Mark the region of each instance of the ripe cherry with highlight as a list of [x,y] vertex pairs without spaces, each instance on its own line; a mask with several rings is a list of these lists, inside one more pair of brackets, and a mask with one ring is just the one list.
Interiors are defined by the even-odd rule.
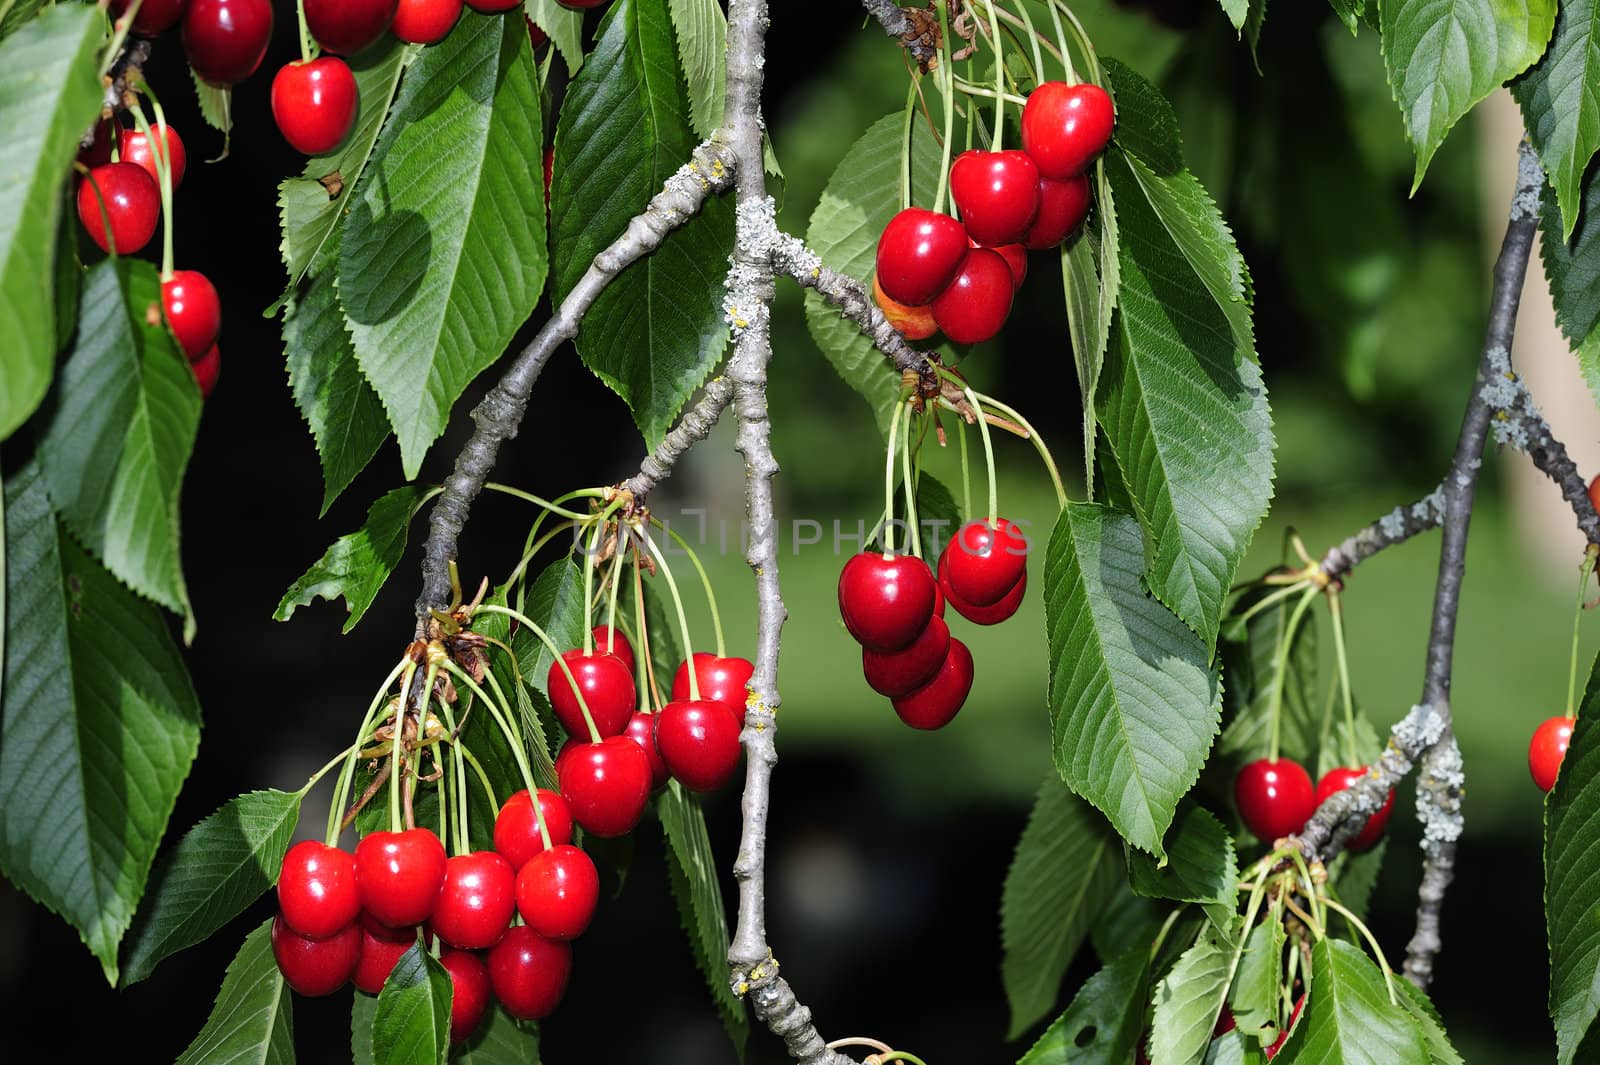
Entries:
[[875,651],[890,653],[906,648],[922,633],[934,611],[935,583],[926,563],[912,556],[898,555],[886,557],[880,552],[862,552],[848,560],[840,575],[838,597],[842,617],[847,628],[860,644]]
[[1241,816],[1252,833],[1264,843],[1270,844],[1280,838],[1298,832],[1315,809],[1314,791],[1310,777],[1304,768],[1291,759],[1261,759],[1243,766],[1235,780],[1234,795]]
[[1574,719],[1564,716],[1548,718],[1536,728],[1530,741],[1528,756],[1530,772],[1536,785],[1544,792],[1548,792],[1553,788],[1568,749],[1574,725]]

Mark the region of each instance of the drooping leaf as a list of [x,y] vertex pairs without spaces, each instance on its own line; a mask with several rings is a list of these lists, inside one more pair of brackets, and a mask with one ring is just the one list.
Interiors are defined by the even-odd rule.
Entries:
[[31,21],[41,8],[46,7],[45,0],[17,0],[0,17],[0,42],[7,38],[18,29]]
[[[1225,678],[1224,691],[1230,715],[1217,750],[1244,763],[1268,756],[1271,749],[1274,706],[1278,715],[1279,755],[1307,764],[1317,747],[1320,713],[1316,616],[1308,609],[1302,616],[1286,651],[1286,672],[1281,699],[1276,698],[1279,683],[1278,656],[1296,605],[1293,599],[1265,608],[1243,623],[1228,619],[1220,646]],[[1259,600],[1259,594],[1242,597],[1233,608],[1236,613],[1247,610]]]
[[1208,924],[1190,949],[1184,952],[1154,992],[1150,1050],[1151,1060],[1173,1065],[1200,1065],[1210,1044],[1213,1030],[1229,991],[1240,954],[1236,940]]
[[1123,1065],[1131,1059],[1140,1030],[1148,971],[1148,952],[1141,948],[1129,951],[1088,978],[1064,1013],[1054,1021],[1021,1059],[1018,1065]]
[[1592,735],[1600,718],[1600,661],[1598,657],[1590,672],[1570,744],[1555,785],[1545,803],[1544,856],[1546,926],[1550,955],[1549,1011],[1555,1026],[1558,1065],[1582,1060],[1578,1052],[1600,1011],[1600,869],[1600,749]]
[[224,148],[219,158],[226,157],[228,150],[227,146],[232,126],[232,88],[215,86],[205,82],[191,66],[190,74],[200,112],[206,123],[224,134]]
[[1180,799],[1195,782],[1218,727],[1221,689],[1202,640],[1142,587],[1144,548],[1138,525],[1131,517],[1098,505],[1070,503],[1059,518],[1048,545],[1045,568],[1045,601],[1051,672],[1049,698],[1056,766],[1069,787],[1105,812],[1124,839],[1142,849],[1164,857],[1162,839]]
[[1179,810],[1164,840],[1168,861],[1163,867],[1149,854],[1130,849],[1126,856],[1129,882],[1136,895],[1196,903],[1227,903],[1230,910],[1236,901],[1238,878],[1233,840],[1219,820],[1208,811],[1194,803],[1185,803]]
[[697,138],[708,139],[722,123],[726,91],[726,18],[719,0],[669,0],[670,13],[678,46],[680,64],[686,82],[692,127]]
[[1220,6],[1236,29],[1241,29],[1248,9],[1249,0],[1220,0]]
[[0,315],[7,324],[5,343],[0,345],[0,441],[7,437],[28,418],[46,394],[54,367],[56,332],[52,281],[62,200],[58,187],[69,171],[80,139],[99,111],[102,93],[97,72],[97,53],[105,32],[105,16],[90,5],[64,4],[52,6],[0,43],[0,129],[6,130],[11,160],[0,174]]
[[1541,257],[1554,304],[1557,324],[1577,352],[1580,367],[1592,395],[1600,398],[1600,310],[1600,177],[1585,183],[1579,226],[1570,241],[1562,239],[1559,209],[1548,195],[1544,198],[1541,216]]
[[539,1032],[536,1024],[519,1021],[512,1017],[500,1005],[494,1004],[477,1031],[463,1043],[453,1048],[449,1059],[452,1065],[539,1065]]
[[360,621],[404,553],[410,521],[422,499],[422,493],[416,486],[403,486],[380,497],[369,509],[362,527],[339,538],[286,592],[273,615],[275,620],[287,621],[298,607],[308,605],[314,600],[344,598],[349,616],[341,630],[348,633]]
[[1463,1065],[1463,1060],[1452,1044],[1437,1010],[1426,993],[1408,980],[1397,980],[1396,987],[1400,1004],[1411,1017],[1421,1031],[1431,1065]]
[[[1182,133],[1177,115],[1170,102],[1151,82],[1117,59],[1106,57],[1103,61],[1106,74],[1106,87],[1116,103],[1117,121],[1114,135],[1116,143],[1128,153],[1142,160],[1153,173],[1164,176],[1176,174],[1184,168]],[[1246,6],[1243,0],[1238,1],[1240,12]]]
[[1544,56],[1511,89],[1522,109],[1526,127],[1554,188],[1561,220],[1560,234],[1564,241],[1578,224],[1584,171],[1600,145],[1600,4],[1593,0],[1564,0],[1557,11],[1554,32]]
[[311,269],[322,262],[328,283],[332,284],[338,261],[337,245],[328,242],[353,202],[403,72],[420,49],[385,35],[385,41],[348,60],[357,83],[360,106],[350,134],[334,152],[309,158],[301,175],[280,181],[278,202],[282,235],[280,250],[290,280],[283,293],[286,299]]
[[[593,52],[568,91],[557,132],[551,201],[554,230],[554,298],[565,299],[599,252],[615,240],[672,173],[685,163],[696,144],[666,0],[621,0],[609,9]],[[624,270],[598,297],[583,322],[576,344],[586,366],[628,403],[648,446],[653,447],[670,427],[685,402],[707,378],[727,346],[722,287],[732,240],[732,205],[713,196],[696,217],[671,234],[654,253]]]
[[1366,0],[1330,0],[1330,3],[1340,20],[1353,35],[1357,35]]
[[1280,991],[1284,980],[1283,951],[1286,937],[1282,921],[1270,916],[1256,925],[1246,939],[1244,952],[1239,961],[1228,997],[1228,1003],[1237,1028],[1253,1036],[1268,1028],[1276,1028],[1279,1023]]
[[372,1027],[377,1005],[377,996],[356,990],[353,995],[351,1019],[351,1039],[352,1065],[373,1065]]
[[1005,879],[1001,910],[1003,957],[1002,974],[1012,1014],[1007,1038],[1016,1038],[1055,1006],[1065,974],[1092,924],[1120,884],[1117,842],[1100,815],[1053,778],[1042,784]]
[[298,818],[302,795],[265,789],[238,795],[192,828],[158,864],[151,876],[150,888],[130,930],[123,954],[122,983],[125,987],[146,978],[165,958],[204,940],[234,918],[276,882]]
[[1391,90],[1400,110],[1417,158],[1413,189],[1420,184],[1431,158],[1452,126],[1482,99],[1539,60],[1551,38],[1555,20],[1556,0],[1385,0],[1379,6],[1380,38]]
[[1222,310],[1158,216],[1134,172],[1142,165],[1112,153],[1107,164],[1117,196],[1121,239],[1120,342],[1108,351],[1096,408],[1135,501],[1137,514],[1153,545],[1147,574],[1152,591],[1202,637],[1208,651],[1214,646],[1224,601],[1243,555],[1271,499],[1273,466],[1271,422],[1260,371],[1238,343]]
[[271,918],[249,934],[227,970],[206,1025],[178,1059],[176,1065],[235,1065],[246,1061],[260,1065],[295,1065],[291,995],[274,959],[270,941]]
[[657,811],[669,845],[669,875],[680,918],[689,936],[692,953],[708,984],[716,1009],[741,1059],[750,1029],[744,1001],[731,992],[728,962],[729,936],[719,877],[720,868],[713,854],[700,804],[675,781],[671,781],[657,801]]
[[[320,268],[311,272],[310,281],[299,295],[288,299],[282,329],[289,382],[296,405],[312,432],[324,473],[323,513],[372,458],[391,432],[382,403],[359,367],[338,298],[332,270]],[[326,244],[328,263],[337,262],[337,231]]]
[[376,1000],[372,1026],[373,1065],[441,1065],[448,1050],[452,988],[449,972],[418,943],[412,945],[395,965]]
[[1063,247],[1061,263],[1069,334],[1082,402],[1086,481],[1092,488],[1098,422],[1094,404],[1112,324],[1120,283],[1118,260],[1118,234],[1112,190],[1102,161],[1096,165],[1096,195],[1093,213],[1081,234]]
[[182,570],[179,543],[179,494],[198,426],[201,399],[191,371],[161,319],[160,283],[155,268],[139,259],[105,260],[87,273],[76,345],[61,368],[60,385],[39,449],[52,503],[76,536],[126,585],[184,617],[186,634],[192,634],[194,623]]
[[7,631],[0,719],[0,869],[15,885],[76,927],[113,985],[117,977],[117,950],[143,892],[160,838],[199,744],[200,710],[184,664],[158,609],[133,595],[64,533],[50,507],[42,474],[31,464],[7,482],[5,535]]
[[[849,148],[830,178],[810,219],[806,235],[807,245],[819,255],[825,265],[871,286],[879,234],[900,208],[901,166],[905,134],[905,115],[896,113],[878,120]],[[900,387],[900,375],[853,323],[845,320],[816,294],[808,291],[805,298],[807,326],[815,342],[846,383],[870,403],[881,432],[887,435],[889,414]],[[913,204],[931,205],[937,185],[941,154],[933,135],[919,122],[912,124],[911,171]],[[935,349],[953,359],[953,349],[946,343]]]
[[523,21],[466,11],[446,40],[423,50],[405,78],[352,201],[341,241],[337,283],[358,363],[382,400],[399,440],[406,477],[415,477],[425,452],[444,429],[455,401],[474,377],[496,361],[539,300],[547,269],[541,158],[542,136],[536,72]]
[[1359,947],[1328,936],[1313,946],[1311,985],[1301,1021],[1276,1060],[1286,1065],[1389,1065],[1398,1062],[1423,1062],[1429,1060],[1420,1029],[1407,1010],[1390,1002],[1383,974]]
[[563,6],[556,0],[524,0],[524,14],[547,34],[555,48],[565,61],[569,77],[577,75],[585,59],[582,47],[583,11]]

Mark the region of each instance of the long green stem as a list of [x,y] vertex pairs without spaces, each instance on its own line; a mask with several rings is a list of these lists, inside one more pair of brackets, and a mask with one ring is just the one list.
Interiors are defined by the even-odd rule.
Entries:
[[1274,665],[1274,686],[1269,708],[1271,726],[1269,750],[1269,759],[1275,763],[1279,758],[1283,693],[1286,682],[1287,662],[1294,635],[1301,620],[1318,591],[1314,586],[1307,589],[1295,606],[1279,636]]
[[353,748],[359,745],[351,745],[353,747],[342,750],[312,775],[297,793],[303,797],[332,769],[343,762]]
[[296,4],[301,55],[301,62],[310,62],[315,56],[315,43],[309,29],[304,6],[304,0],[297,0]]
[[[439,812],[438,831],[441,844],[448,848],[450,844],[449,832],[451,819],[449,813],[452,791],[445,761],[441,756],[439,762],[440,774],[437,785]],[[457,831],[457,854],[461,853],[458,826]]]
[[1104,74],[1092,41],[1072,8],[1063,0],[1051,0],[1053,8],[1059,8],[1071,27],[1075,38],[1089,65],[1091,79],[1097,84],[1104,82]]
[[955,105],[954,97],[951,37],[947,0],[937,0],[937,4],[941,26],[941,41],[939,59],[939,69],[944,73],[939,83],[944,106],[944,130],[940,173],[933,210],[940,213],[944,210],[953,142]]
[[[403,726],[416,667],[414,665],[403,677],[402,697],[396,703],[391,742],[391,770],[389,807],[391,831],[398,831],[402,828],[401,811],[400,784],[404,769],[403,751],[404,747]],[[429,662],[425,675],[424,685],[418,704],[419,733],[425,719],[437,673],[437,666]]]
[[995,101],[995,128],[991,146],[991,151],[1002,151],[1005,119],[1004,110],[1005,97],[1004,62],[1004,54],[996,8],[995,0],[988,0],[987,4],[991,35],[991,44],[994,51],[995,73],[994,95]]
[[911,162],[918,87],[917,75],[913,75],[909,82],[902,135],[901,146],[900,187],[902,211],[912,205],[912,185]]
[[386,699],[390,688],[411,663],[409,658],[402,658],[385,679],[372,700],[359,728],[355,741],[349,749],[331,800],[325,842],[330,846],[335,845],[338,839],[341,816],[359,758],[359,752],[374,727],[379,711]]
[[[1022,19],[1026,27],[1026,34],[1031,47],[1033,62],[1034,85],[1041,83],[1044,77],[1045,67],[1039,43],[1040,37],[1033,23],[1026,3],[1021,0],[1013,0],[1013,5]],[[989,0],[992,4],[996,0]]]
[[1321,900],[1325,906],[1334,910],[1351,923],[1368,943],[1383,973],[1391,1005],[1398,1005],[1394,981],[1394,973],[1376,937],[1362,920],[1345,906],[1330,898]]
[[883,546],[885,559],[893,555],[894,543],[894,522],[893,518],[894,500],[895,461],[900,421],[898,405],[892,412],[886,453],[884,487],[886,516],[883,523]]
[[998,494],[993,447],[988,425],[983,413],[983,409],[976,393],[971,389],[963,385],[963,392],[977,416],[976,421],[984,448],[986,472],[988,480],[988,519],[991,525],[998,519]]
[[[143,0],[134,0],[128,6],[121,17],[113,21],[113,33],[106,47],[98,73],[99,77],[105,77],[120,56],[125,41],[142,4]],[[14,5],[15,0],[5,0],[0,5],[0,21],[3,21]]]
[[1068,84],[1075,84],[1078,80],[1071,59],[1060,14],[1054,4],[1048,4],[1053,23],[1056,41],[1059,48],[1058,57],[1062,62],[1065,79]]
[[1304,591],[1312,586],[1312,581],[1304,580],[1280,588],[1267,595],[1249,607],[1240,617],[1240,623],[1246,623],[1257,615],[1274,606],[1283,600]]
[[[593,742],[600,742],[601,738],[588,708],[585,697],[561,651],[540,625],[516,609],[489,603],[479,604],[478,611],[505,615],[517,621],[532,632],[546,647],[555,659],[555,663],[572,689],[576,698]],[[529,786],[533,786],[531,772],[524,772]],[[519,763],[524,764],[521,753],[519,748]]]
[[[495,482],[485,482],[484,488],[529,502],[551,514],[577,521],[587,521],[592,515],[566,509],[556,503],[520,489]],[[604,489],[585,489],[563,495],[562,499],[603,497]]]
[[651,523],[666,532],[687,554],[700,579],[707,601],[713,625],[716,645],[716,653],[718,657],[727,657],[720,615],[713,585],[707,571],[698,555],[685,538],[657,519],[652,518]]
[[1021,106],[1026,103],[1026,97],[1019,94],[1008,92],[997,93],[992,87],[981,86],[970,82],[963,78],[956,78],[954,84],[955,90],[965,95],[985,99],[995,99]]
[[606,620],[608,631],[605,652],[614,654],[616,627],[616,621],[620,571],[625,556],[621,541],[623,532],[619,527],[619,541],[614,552],[611,569],[608,578],[608,586],[609,590]]
[[525,547],[524,553],[518,563],[513,569],[506,582],[508,588],[521,582],[527,568],[540,551],[556,537],[578,526],[578,522],[564,521],[555,526],[536,542],[529,540]]
[[1344,633],[1341,598],[1337,590],[1331,587],[1328,594],[1331,626],[1333,631],[1338,680],[1342,692],[1347,742],[1351,745],[1349,750],[1341,749],[1342,762],[1357,756],[1354,748],[1355,740],[1354,703]]
[[911,422],[914,415],[911,404],[907,403],[904,407],[905,432],[901,450],[903,486],[910,551],[913,556],[921,557],[920,531],[918,527],[918,517],[916,507],[916,485],[911,464]]
[[[507,738],[516,751],[525,751],[524,741],[520,728],[516,721],[517,715],[512,713],[510,701],[496,679],[493,668],[485,671],[485,678],[506,714],[506,727],[503,731],[509,731]],[[513,670],[521,674],[515,662],[515,656],[508,646],[502,645],[505,651],[513,660]],[[491,712],[495,709],[491,706]]]
[[688,671],[690,698],[697,702],[700,698],[697,671],[693,666],[693,646],[687,621],[685,608],[674,577],[663,555],[647,534],[642,538],[647,549],[655,561],[661,573],[665,577],[676,612],[683,644],[685,659],[691,666]]
[[[167,157],[164,120],[152,96],[152,108],[157,111],[158,124],[163,130],[163,136],[159,140],[147,120],[139,103],[135,100],[129,109],[138,131],[145,136],[148,149],[157,168],[158,186],[161,201],[163,236],[163,250],[160,277],[164,282],[172,277],[174,267],[172,175]],[[142,87],[148,96],[148,85]]]
[[[445,699],[440,699],[440,706],[449,735],[452,737],[450,759],[454,764],[454,787],[441,788],[440,799],[442,807],[454,802],[457,810],[456,821],[456,854],[470,853],[471,847],[469,833],[465,765],[460,753],[459,732],[453,710]],[[453,774],[443,771],[444,760],[441,756],[442,783]]]
[[988,395],[981,393],[976,393],[979,399],[1019,425],[1026,431],[1030,440],[1044,463],[1051,478],[1057,497],[1059,507],[1064,508],[1068,499],[1059,470],[1041,435],[1024,416],[1015,409]]
[[[479,780],[487,802],[494,817],[498,818],[500,810],[500,805],[496,797],[491,783],[486,772],[480,762],[465,745],[458,740],[455,745],[459,748],[461,754],[466,761],[474,770]],[[535,796],[536,792],[530,790],[530,799]],[[538,818],[542,823],[542,812]],[[537,811],[537,802],[535,806]]]

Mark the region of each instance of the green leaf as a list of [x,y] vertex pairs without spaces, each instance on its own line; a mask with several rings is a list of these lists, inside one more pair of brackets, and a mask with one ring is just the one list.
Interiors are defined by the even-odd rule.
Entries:
[[1067,969],[1089,930],[1121,882],[1116,841],[1103,819],[1057,780],[1048,778],[1040,789],[1005,879],[1001,910],[1003,957],[1002,974],[1012,1014],[1007,1038],[1015,1038],[1054,1007]]
[[[565,299],[598,253],[615,240],[696,147],[666,0],[619,0],[606,14],[594,52],[569,88],[556,135],[552,195],[555,300]],[[654,253],[623,270],[597,299],[584,320],[576,344],[585,365],[628,403],[648,446],[657,444],[689,398],[707,378],[727,346],[722,287],[734,230],[731,204],[713,196],[697,216],[671,234]]]
[[1270,502],[1273,470],[1271,422],[1260,371],[1234,337],[1226,317],[1141,191],[1138,160],[1112,158],[1108,165],[1117,197],[1121,238],[1121,341],[1108,352],[1097,409],[1153,547],[1147,573],[1152,591],[1202,637],[1208,652],[1215,644],[1223,603],[1244,553]]
[[[1217,751],[1241,763],[1267,757],[1270,753],[1274,697],[1280,680],[1276,659],[1295,605],[1293,598],[1265,609],[1240,625],[1230,618],[1220,645],[1225,677],[1224,690],[1230,714]],[[1303,614],[1287,652],[1287,676],[1279,708],[1279,755],[1307,764],[1317,746],[1321,710],[1315,613]],[[1236,615],[1254,605],[1262,597],[1258,594],[1242,597],[1232,606]]]
[[1181,955],[1169,973],[1157,986],[1153,997],[1154,1013],[1151,1024],[1150,1058],[1165,1065],[1200,1065],[1210,1044],[1213,1030],[1231,985],[1240,954],[1238,944],[1208,924],[1195,943]]
[[1410,1015],[1421,1031],[1431,1065],[1463,1065],[1463,1060],[1450,1041],[1437,1009],[1424,991],[1407,979],[1395,981],[1400,1004]]
[[403,83],[351,204],[340,247],[338,286],[358,362],[381,399],[398,436],[406,478],[414,478],[430,445],[443,431],[455,402],[472,379],[497,360],[539,300],[547,269],[541,158],[542,137],[536,73],[524,22],[467,11],[445,40],[422,51]]
[[1241,29],[1249,4],[1249,0],[1220,0],[1220,5],[1235,29]]
[[576,75],[582,66],[585,58],[582,48],[583,11],[563,6],[556,0],[524,0],[524,14],[547,34],[554,47],[565,60],[569,77]]
[[1559,1065],[1567,1065],[1579,1059],[1578,1050],[1600,1011],[1600,779],[1600,747],[1590,735],[1600,717],[1600,661],[1598,657],[1591,669],[1571,741],[1555,785],[1545,803],[1544,857],[1546,922],[1550,955],[1549,1011],[1555,1026]]
[[1482,99],[1539,60],[1550,40],[1555,20],[1556,0],[1385,0],[1379,5],[1381,45],[1392,93],[1398,105],[1417,158],[1413,189],[1419,186],[1430,160],[1452,126]]
[[[374,456],[391,431],[381,401],[357,363],[331,271],[316,270],[301,295],[288,299],[282,329],[290,386],[296,405],[313,433],[322,467],[324,483],[322,514]],[[329,261],[337,261],[337,233],[328,244]]]
[[31,21],[41,8],[45,7],[45,0],[16,0],[0,18],[0,42],[8,37],[23,25]]
[[5,439],[28,418],[46,394],[54,366],[56,335],[52,281],[62,198],[58,191],[78,149],[79,139],[98,114],[102,94],[97,69],[98,50],[105,34],[105,16],[90,5],[55,4],[0,44],[0,128],[6,129],[11,161],[0,175],[0,308],[7,323],[5,344],[0,345],[0,439]]
[[1166,908],[1151,900],[1134,895],[1124,879],[1116,886],[1111,897],[1094,920],[1089,932],[1090,943],[1101,962],[1110,962],[1135,947],[1150,948],[1164,920]]
[[372,1028],[377,1006],[377,996],[356,990],[353,996],[351,1019],[351,1039],[352,1065],[373,1065]]
[[1366,0],[1330,0],[1330,4],[1340,20],[1353,36],[1357,35]]
[[274,959],[270,941],[271,918],[249,934],[227,970],[208,1020],[195,1039],[177,1060],[177,1065],[234,1065],[245,1060],[260,1065],[295,1065],[291,996]]
[[[826,265],[869,286],[875,267],[876,245],[883,228],[900,209],[901,160],[905,134],[905,115],[898,112],[878,120],[852,145],[830,177],[809,222],[805,240]],[[808,290],[805,299],[807,325],[812,337],[842,379],[870,404],[882,434],[887,435],[889,414],[900,389],[900,375],[853,323],[845,320],[815,293]],[[911,156],[912,202],[932,204],[942,155],[931,132],[920,121],[913,124]],[[953,361],[955,351],[946,343],[936,350]]]
[[1282,921],[1270,915],[1255,926],[1246,939],[1244,952],[1239,961],[1228,1000],[1237,1028],[1254,1036],[1266,1029],[1276,1029],[1279,1023],[1280,992],[1284,976],[1283,950],[1286,937]]
[[1149,596],[1142,584],[1143,540],[1133,518],[1098,505],[1069,503],[1057,523],[1048,544],[1045,567],[1045,604],[1051,668],[1049,698],[1056,766],[1070,787],[1103,811],[1125,840],[1162,858],[1162,839],[1180,799],[1194,783],[1219,726],[1220,686],[1202,641],[1158,601]]
[[1578,223],[1584,172],[1600,144],[1600,3],[1595,0],[1567,0],[1559,6],[1550,44],[1542,59],[1511,88],[1522,109],[1526,126],[1555,191],[1562,219],[1561,238],[1568,238]]
[[200,710],[182,659],[157,608],[130,593],[62,531],[50,508],[42,474],[31,464],[6,483],[6,605],[11,621],[5,643],[0,764],[0,869],[21,889],[73,925],[102,966],[109,983],[116,983],[118,946],[131,921],[177,795],[199,745]]
[[496,1004],[490,1008],[485,1019],[475,1033],[465,1042],[453,1048],[449,1060],[455,1065],[540,1065],[538,1025],[517,1020],[506,1013],[503,1007]]
[[[539,625],[559,648],[581,647],[585,628],[586,615],[582,566],[569,556],[550,564],[538,576],[525,604],[518,609]],[[526,681],[542,694],[547,692],[547,676],[557,657],[530,632],[519,629],[513,640]]]
[[1018,1065],[1123,1065],[1131,1059],[1140,1030],[1148,970],[1148,952],[1141,948],[1128,952],[1087,979],[1064,1013],[1048,1027],[1035,1044],[1020,1060]]
[[319,263],[325,263],[328,284],[333,282],[334,266],[339,260],[337,244],[327,244],[353,202],[404,70],[420,49],[388,36],[383,42],[348,60],[356,79],[360,105],[351,133],[333,153],[309,158],[300,176],[280,181],[278,202],[282,235],[280,250],[290,279],[279,302],[291,295],[302,279]]
[[418,943],[412,945],[395,965],[377,998],[373,1016],[372,1046],[374,1065],[439,1065],[444,1061],[449,1042],[452,983],[448,971]]
[[182,571],[179,541],[179,494],[198,425],[201,400],[192,374],[156,309],[161,300],[157,271],[147,262],[127,258],[100,262],[86,277],[76,345],[62,366],[59,393],[39,448],[53,504],[76,536],[126,585],[185,617],[186,636],[193,634],[194,622]]
[[287,621],[298,607],[308,605],[314,600],[344,598],[349,616],[341,631],[348,633],[362,618],[404,553],[410,520],[423,500],[422,492],[416,486],[403,486],[380,497],[369,509],[362,527],[341,537],[286,591],[273,616],[275,620]]
[[1061,262],[1069,336],[1082,399],[1086,481],[1092,488],[1098,422],[1094,405],[1120,286],[1118,262],[1118,232],[1112,191],[1102,162],[1096,165],[1097,190],[1093,216],[1076,239],[1063,246]]
[[726,19],[719,0],[669,0],[669,10],[678,45],[679,58],[687,87],[692,127],[697,137],[707,139],[720,127],[723,118],[726,90]]
[[1147,897],[1197,903],[1227,903],[1231,910],[1236,901],[1238,879],[1233,840],[1219,820],[1208,811],[1192,803],[1184,803],[1164,839],[1169,858],[1163,867],[1150,855],[1130,849],[1126,856],[1129,881],[1134,893]]
[[697,963],[705,977],[719,1015],[742,1061],[749,1032],[749,1022],[743,1000],[732,993],[727,957],[730,943],[718,872],[701,807],[676,781],[671,781],[657,801],[657,811],[669,845],[669,873],[675,901]]
[[1580,367],[1593,396],[1600,398],[1600,337],[1596,328],[1600,323],[1600,176],[1585,184],[1579,227],[1569,242],[1562,238],[1558,206],[1547,196],[1543,198],[1541,218],[1541,255],[1554,306],[1557,324],[1578,353]]
[[[1311,987],[1301,1022],[1279,1056],[1284,1065],[1388,1065],[1398,1062],[1423,1062],[1429,1059],[1420,1028],[1405,1009],[1390,1002],[1383,974],[1359,947],[1328,936],[1313,946]],[[1394,982],[1404,982],[1397,974]]]
[[[1107,57],[1103,60],[1106,76],[1106,86],[1115,101],[1117,116],[1114,141],[1125,151],[1146,163],[1149,169],[1158,175],[1174,175],[1184,168],[1182,135],[1177,115],[1170,102],[1154,85],[1131,68],[1114,58]],[[1241,15],[1246,6],[1245,0],[1236,0]]]
[[146,978],[162,960],[210,937],[274,885],[292,838],[303,795],[267,789],[239,795],[193,827],[159,863],[151,876],[150,888],[130,930],[123,954],[122,986],[127,986]]
[[225,134],[223,154],[218,158],[226,157],[228,139],[232,126],[232,87],[220,87],[209,84],[191,67],[190,72],[199,109],[205,122]]

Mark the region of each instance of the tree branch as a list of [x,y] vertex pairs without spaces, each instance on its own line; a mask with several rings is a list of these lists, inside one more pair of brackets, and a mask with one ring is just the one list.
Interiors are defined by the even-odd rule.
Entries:
[[1402,542],[1422,532],[1437,528],[1442,518],[1442,495],[1439,487],[1413,504],[1397,507],[1327,551],[1318,566],[1330,580],[1341,580],[1360,563],[1388,547]]
[[925,72],[929,70],[939,51],[929,32],[919,28],[917,24],[895,0],[862,0],[863,7],[880,25],[887,35],[898,40],[902,45],[916,60],[921,70]]
[[448,565],[455,557],[458,539],[473,503],[493,467],[501,443],[516,435],[532,388],[556,347],[576,335],[583,317],[606,286],[628,265],[659,247],[667,235],[694,216],[709,196],[726,190],[732,182],[736,159],[729,147],[715,138],[696,147],[689,161],[673,174],[640,214],[631,219],[622,235],[599,253],[547,323],[519,355],[501,379],[471,413],[477,427],[458,456],[456,464],[430,514],[430,533],[424,549],[422,592],[415,605],[418,619],[428,618],[429,610],[446,607],[450,596]]
[[663,480],[669,477],[678,460],[696,443],[707,438],[732,398],[734,384],[725,377],[718,377],[708,383],[695,405],[683,413],[678,423],[663,439],[654,451],[644,459],[638,473],[620,486],[639,502]]
[[737,236],[724,306],[736,340],[726,376],[733,382],[733,403],[738,422],[736,446],[746,463],[746,507],[750,538],[746,558],[755,576],[758,604],[757,653],[750,685],[753,695],[741,737],[747,760],[740,847],[733,871],[739,887],[739,910],[729,954],[732,986],[737,994],[748,996],[757,1019],[782,1038],[791,1057],[804,1065],[846,1065],[851,1060],[827,1048],[806,1010],[780,975],[765,936],[765,850],[771,774],[776,761],[777,670],[781,629],[788,615],[780,589],[772,480],[779,468],[771,448],[767,398],[767,367],[771,357],[770,306],[774,293],[772,245],[776,234],[773,201],[767,196],[762,165],[761,91],[768,14],[766,0],[731,0],[728,13],[726,139],[736,158]]
[[102,121],[127,108],[131,87],[142,80],[142,71],[152,52],[153,42],[149,39],[130,35],[124,39],[121,50],[103,78],[103,93],[101,113],[80,139],[80,149],[87,149],[93,146],[97,128]]

